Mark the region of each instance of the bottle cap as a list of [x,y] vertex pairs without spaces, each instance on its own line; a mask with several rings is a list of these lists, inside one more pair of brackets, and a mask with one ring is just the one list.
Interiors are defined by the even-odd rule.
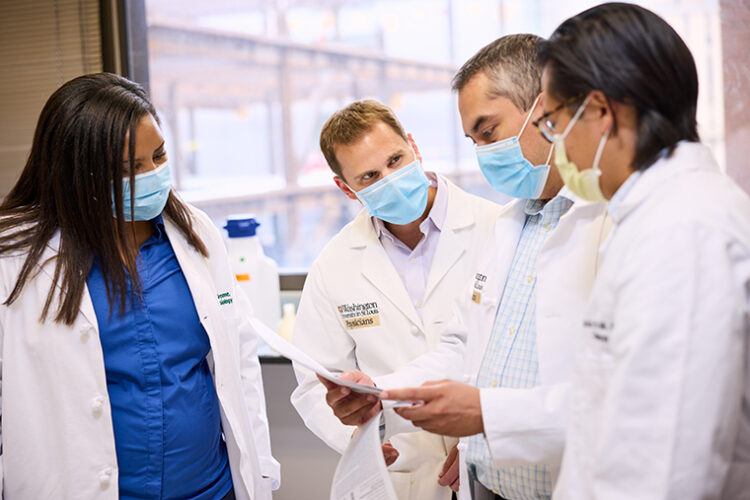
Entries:
[[227,230],[229,238],[250,237],[256,235],[256,229],[260,224],[253,215],[243,214],[239,214],[237,215],[230,215],[223,229]]

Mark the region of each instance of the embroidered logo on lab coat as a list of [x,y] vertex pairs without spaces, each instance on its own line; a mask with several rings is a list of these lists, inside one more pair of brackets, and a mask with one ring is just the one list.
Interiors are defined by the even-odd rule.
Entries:
[[358,303],[342,304],[337,307],[340,316],[347,330],[351,330],[376,326],[380,325],[380,321],[379,308],[377,302],[367,302],[363,303]]
[[229,292],[225,292],[217,295],[218,300],[220,305],[226,305],[230,304],[234,301],[233,300],[230,293]]

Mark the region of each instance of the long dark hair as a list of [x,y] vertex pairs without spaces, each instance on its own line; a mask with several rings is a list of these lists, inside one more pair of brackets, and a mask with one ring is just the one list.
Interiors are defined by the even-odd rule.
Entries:
[[632,168],[644,169],[653,164],[666,149],[670,156],[679,141],[699,142],[696,115],[698,91],[698,77],[693,57],[684,42],[669,24],[652,12],[636,5],[620,3],[607,3],[589,9],[563,22],[547,41],[541,41],[539,45],[540,60],[549,75],[549,91],[556,99],[572,101],[571,109],[576,108],[590,91],[599,90],[609,99],[635,106],[638,122],[638,137]]
[[[43,108],[36,128],[29,158],[19,179],[0,207],[0,256],[16,251],[24,251],[26,256],[14,287],[3,304],[9,305],[19,298],[26,284],[34,275],[39,262],[50,239],[59,231],[59,249],[55,258],[54,277],[41,316],[42,321],[46,320],[58,288],[59,305],[54,320],[71,326],[78,315],[87,277],[95,256],[100,260],[110,306],[119,298],[120,310],[125,307],[130,277],[133,293],[141,294],[136,264],[138,253],[133,231],[129,231],[123,219],[123,157],[127,136],[130,165],[134,165],[136,127],[141,119],[149,114],[157,119],[155,108],[140,85],[114,74],[100,73],[76,78],[66,83],[53,93]],[[193,222],[187,206],[171,191],[164,212],[177,226],[192,247],[207,257],[207,248],[193,229]],[[131,186],[134,186],[134,169],[130,169]],[[114,193],[115,218],[111,207]]]

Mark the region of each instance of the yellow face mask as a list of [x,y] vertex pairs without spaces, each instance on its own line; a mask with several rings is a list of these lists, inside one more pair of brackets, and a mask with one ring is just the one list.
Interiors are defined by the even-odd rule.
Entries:
[[581,199],[594,202],[607,201],[600,189],[599,179],[601,174],[599,167],[602,152],[609,135],[609,128],[605,133],[599,143],[592,168],[581,170],[572,162],[568,159],[565,147],[564,140],[580,117],[589,100],[587,96],[562,134],[558,134],[554,137],[555,151],[555,164],[563,181],[570,191]]

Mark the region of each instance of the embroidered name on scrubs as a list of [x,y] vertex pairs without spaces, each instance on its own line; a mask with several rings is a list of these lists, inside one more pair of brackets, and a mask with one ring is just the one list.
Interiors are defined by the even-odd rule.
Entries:
[[377,302],[372,302],[344,304],[337,307],[340,316],[347,330],[351,330],[375,326],[380,326],[380,321],[379,308]]

